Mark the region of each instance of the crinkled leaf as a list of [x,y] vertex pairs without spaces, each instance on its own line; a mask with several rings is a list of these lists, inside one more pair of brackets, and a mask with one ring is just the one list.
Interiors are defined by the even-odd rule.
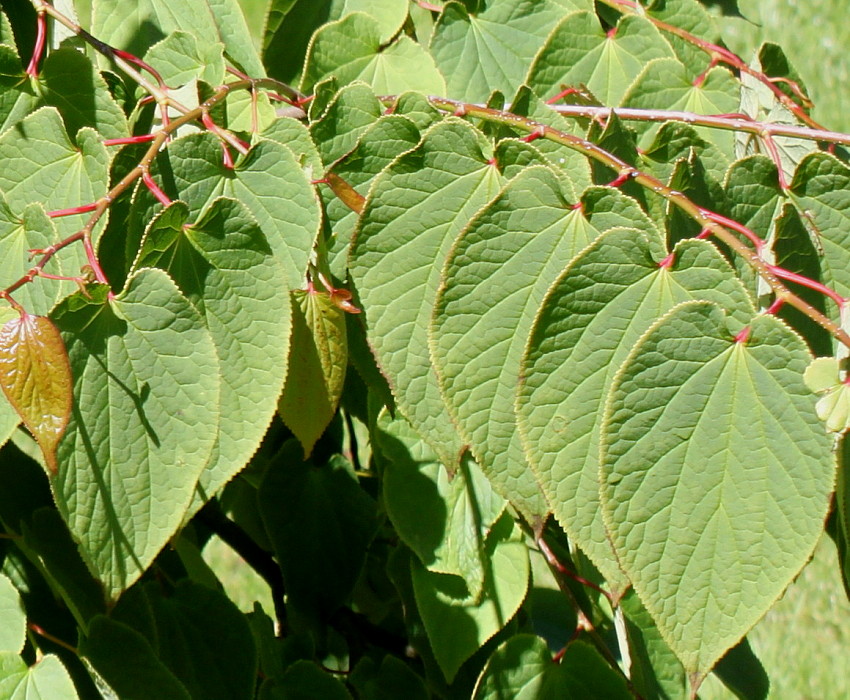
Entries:
[[304,73],[301,83],[301,91],[308,91],[318,82],[332,76],[344,84],[359,80],[366,82],[379,94],[391,94],[411,90],[439,94],[445,93],[445,81],[426,50],[409,37],[402,35],[387,46],[381,39],[381,25],[376,19],[362,12],[355,12],[338,21],[324,24],[312,38],[306,59]]
[[526,594],[529,581],[528,553],[512,520],[504,516],[493,530],[485,546],[490,565],[480,598],[472,598],[461,578],[429,571],[415,558],[411,558],[411,573],[417,605],[437,661],[447,680],[452,681],[463,662],[509,622],[519,608]]
[[57,472],[56,449],[70,418],[72,398],[72,376],[67,353],[60,333],[51,320],[45,317],[21,313],[18,317],[7,321],[0,331],[0,387],[42,449],[47,467],[53,473]]
[[637,343],[614,380],[605,413],[601,439],[602,513],[619,561],[668,644],[684,664],[694,686],[756,622],[778,598],[808,560],[820,536],[835,478],[835,459],[831,451],[832,440],[815,417],[815,399],[801,381],[810,359],[803,341],[775,318],[764,315],[753,318],[747,341],[737,341],[722,310],[712,302],[682,302],[652,326]]
[[517,397],[518,425],[527,457],[559,522],[616,589],[625,585],[604,531],[599,507],[599,434],[605,400],[612,378],[634,343],[653,321],[678,302],[697,297],[716,300],[737,310],[745,318],[752,310],[751,302],[726,261],[712,245],[701,241],[683,241],[675,250],[672,268],[660,268],[658,239],[632,229],[619,229],[604,234],[574,260],[553,285],[539,308],[522,362]]
[[[628,91],[622,101],[623,106],[646,109],[679,110],[709,115],[734,113],[738,110],[740,85],[727,69],[720,67],[710,68],[700,83],[696,84],[684,65],[675,59],[664,58],[654,60],[647,64]],[[698,133],[707,140],[718,145],[722,152],[732,153],[733,135],[729,132],[712,129],[698,128]],[[649,145],[658,126],[638,125],[634,127],[642,132],[641,145]]]
[[439,280],[440,263],[446,256],[455,237],[473,213],[495,194],[503,179],[481,134],[459,120],[448,120],[431,127],[417,148],[401,156],[375,179],[353,241],[349,269],[363,306],[369,342],[393,389],[399,410],[408,418],[416,431],[430,442],[444,464],[451,468],[457,463],[462,445],[442,400],[428,352],[428,327]]
[[629,87],[648,62],[655,59],[673,56],[672,50],[656,28],[646,19],[635,16],[625,16],[618,22],[615,32],[606,32],[593,12],[576,12],[564,18],[549,36],[531,66],[526,82],[543,99],[555,96],[566,87],[585,86],[605,105],[618,105]]
[[[565,12],[564,8],[554,1],[501,0],[490,3],[479,11],[470,11],[460,2],[455,1],[446,3],[435,27],[429,48],[441,72],[446,78],[448,95],[460,95],[471,101],[485,101],[493,90],[511,93],[522,83],[531,61],[549,33]],[[568,3],[583,8],[591,4],[579,0]]]
[[548,287],[565,265],[598,234],[597,225],[605,228],[628,219],[605,216],[604,205],[599,208],[599,222],[591,224],[581,209],[574,208],[568,193],[552,170],[539,166],[524,170],[470,223],[454,244],[443,271],[443,282],[437,296],[431,330],[432,354],[444,396],[463,438],[501,495],[512,502],[530,522],[542,522],[548,510],[535,478],[527,466],[514,419],[514,395],[519,375],[519,362],[536,311]]
[[75,294],[60,305],[52,316],[64,335],[74,381],[74,399],[71,422],[58,448],[59,471],[52,481],[57,504],[92,571],[102,580],[110,597],[124,590],[144,571],[181,522],[202,469],[207,465],[218,433],[219,418],[220,370],[212,339],[202,318],[162,270],[142,269],[131,275],[123,292],[110,301],[102,288],[92,288],[92,300]]
[[169,272],[181,291],[200,312],[210,332],[218,356],[221,375],[221,418],[217,443],[210,460],[198,483],[200,497],[207,498],[214,494],[239,471],[255,452],[275,411],[285,376],[292,323],[288,287],[282,265],[274,257],[256,222],[243,205],[232,199],[216,199],[196,222],[189,223],[187,206],[179,201],[165,210],[151,223],[142,245],[137,267],[157,266]]
[[804,378],[807,387],[816,394],[822,394],[816,405],[816,411],[819,418],[824,421],[829,431],[843,433],[850,427],[850,387],[840,379],[840,362],[834,357],[821,357],[814,360],[805,371]]
[[330,102],[310,125],[310,134],[314,141],[324,163],[329,165],[348,153],[353,149],[363,131],[384,114],[384,108],[370,88],[366,85],[358,82],[344,87],[335,94]]
[[[220,141],[210,134],[193,134],[174,141],[167,151],[168,164],[162,163],[162,169],[172,168],[173,196],[187,202],[191,217],[197,217],[214,200],[223,196],[240,201],[256,219],[274,255],[283,264],[290,289],[302,286],[311,249],[317,235],[320,217],[317,196],[304,171],[289,149],[277,142],[262,139],[254,143],[249,153],[237,161],[233,170],[223,165]],[[144,194],[136,203],[139,219],[147,223],[151,210],[157,208],[150,194]]]
[[329,294],[312,290],[292,292],[293,319],[287,378],[279,402],[279,412],[283,420],[299,440],[307,457],[331,420],[337,408],[344,384],[348,357],[345,311],[335,304]]
[[[40,202],[47,211],[63,209],[93,202],[104,195],[108,188],[108,171],[109,157],[102,143],[102,136],[88,127],[81,127],[76,136],[76,145],[69,140],[59,113],[55,108],[47,107],[38,110],[24,119],[16,128],[8,130],[0,136],[0,161],[5,165],[0,170],[0,187],[12,211],[21,211],[29,203]],[[87,262],[81,246],[72,246],[62,253],[64,274],[79,274],[79,269]],[[82,214],[53,219],[59,239],[72,235],[79,230],[84,220]],[[94,230],[95,240],[102,228],[99,224]]]

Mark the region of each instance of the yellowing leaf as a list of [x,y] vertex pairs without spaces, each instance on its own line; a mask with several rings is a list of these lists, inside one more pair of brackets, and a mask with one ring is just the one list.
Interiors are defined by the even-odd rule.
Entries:
[[328,293],[299,290],[293,292],[293,329],[286,383],[278,407],[282,419],[293,432],[303,447],[305,456],[309,456],[315,443],[324,431],[334,414],[342,392],[347,364],[347,340],[345,324],[345,312]]
[[67,353],[59,331],[48,318],[24,313],[5,324],[0,331],[0,386],[12,405],[43,450],[46,463],[51,472],[57,472],[56,448],[68,424],[72,400],[72,379]]

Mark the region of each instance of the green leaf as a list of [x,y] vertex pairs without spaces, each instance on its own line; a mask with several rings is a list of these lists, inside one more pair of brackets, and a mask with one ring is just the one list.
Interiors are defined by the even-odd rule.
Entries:
[[401,156],[374,180],[353,243],[348,267],[361,301],[370,345],[394,392],[398,408],[421,436],[430,441],[442,462],[451,469],[459,460],[461,443],[442,400],[428,352],[428,327],[439,280],[440,266],[456,236],[472,214],[496,193],[503,179],[482,136],[470,126],[452,118],[429,129],[416,149]]
[[543,521],[549,509],[526,462],[513,414],[513,400],[519,375],[519,363],[535,312],[550,284],[567,263],[599,233],[571,203],[569,194],[552,170],[539,166],[523,170],[494,200],[473,219],[454,244],[443,271],[443,282],[436,299],[431,330],[432,356],[446,402],[464,441],[502,496],[512,502],[531,523]]
[[537,314],[521,367],[517,398],[518,424],[526,455],[560,524],[617,591],[625,584],[604,531],[599,507],[599,433],[607,390],[617,370],[630,349],[647,327],[676,303],[696,297],[712,299],[739,310],[744,319],[753,310],[748,297],[726,261],[712,245],[701,241],[685,241],[676,246],[672,268],[658,266],[662,254],[657,237],[624,228],[604,233],[567,268],[550,289]]
[[95,69],[88,57],[76,49],[64,48],[50,53],[44,63],[41,76],[44,83],[42,98],[45,103],[58,109],[63,116],[69,135],[74,136],[81,127],[88,126],[98,131],[106,139],[126,137],[130,134],[127,120],[121,108],[109,92],[106,81]]
[[312,289],[292,292],[293,326],[287,377],[278,405],[280,416],[301,443],[305,457],[309,457],[315,444],[335,414],[343,389],[348,359],[345,313],[326,292],[320,292]]
[[540,637],[528,634],[520,634],[512,637],[497,648],[490,657],[476,685],[473,700],[500,700],[505,697],[514,700],[537,700],[541,698],[560,698],[564,700],[626,700],[632,697],[620,675],[610,667],[597,651],[584,642],[576,641],[570,644],[562,661],[555,663],[546,644]]
[[46,655],[29,668],[17,654],[0,651],[0,697],[16,700],[42,700],[46,698],[55,698],[65,700],[77,700],[78,696],[71,678],[59,658],[51,653]]
[[280,679],[269,682],[263,685],[259,696],[260,700],[315,700],[319,698],[323,700],[351,700],[351,696],[342,683],[311,661],[305,660],[299,660],[292,664]]
[[429,700],[430,696],[422,679],[412,668],[397,657],[387,654],[382,660],[379,667],[371,658],[363,656],[348,678],[349,682],[358,693],[358,697],[368,700],[393,700],[397,698],[404,698],[408,700]]
[[[564,12],[564,8],[549,0],[533,2],[526,0],[500,0],[489,4],[481,11],[470,11],[460,2],[453,1],[445,4],[435,27],[429,48],[441,72],[446,78],[448,95],[462,95],[469,101],[485,101],[495,89],[510,94],[521,84],[535,54]],[[574,5],[584,7],[591,4],[579,1]]]
[[144,57],[145,61],[157,70],[165,83],[175,88],[189,83],[194,79],[200,79],[212,85],[219,85],[224,81],[225,65],[222,44],[199,44],[195,36],[188,32],[180,30],[171,33],[165,38],[148,49]]
[[213,342],[201,317],[162,270],[143,269],[131,275],[122,294],[106,301],[104,289],[92,289],[97,298],[88,300],[79,293],[65,301],[52,315],[63,333],[74,379],[74,401],[71,421],[58,449],[59,473],[54,477],[53,488],[58,506],[92,571],[101,579],[110,597],[127,588],[147,567],[180,524],[202,469],[207,465],[218,433],[220,372]]
[[[288,603],[302,615],[322,617],[333,613],[350,595],[364,562],[367,549],[378,527],[378,522],[375,502],[361,489],[346,460],[338,455],[322,466],[300,460],[302,450],[294,440],[285,445],[269,467],[258,493],[259,507],[284,577]],[[313,562],[312,566],[304,566],[305,561]]]
[[[697,0],[657,0],[648,7],[648,15],[656,20],[683,30],[694,36],[712,41],[716,41],[717,29],[712,17]],[[689,68],[694,77],[707,68],[712,57],[702,47],[693,42],[680,37],[672,31],[667,31],[663,36],[672,46],[678,59]],[[778,74],[770,72],[771,77]]]
[[231,0],[140,0],[133,5],[132,12],[128,12],[126,4],[120,0],[94,0],[92,34],[112,46],[142,57],[148,48],[176,30],[183,30],[195,36],[201,45],[222,42],[230,56],[254,77],[263,77],[264,70],[237,4]]
[[491,532],[486,544],[486,553],[491,563],[480,598],[472,598],[460,578],[428,571],[416,558],[411,558],[411,574],[418,610],[421,615],[437,661],[447,680],[451,683],[463,662],[509,622],[516,613],[525,597],[529,582],[528,554],[511,517],[503,517]]
[[67,427],[71,412],[72,396],[72,380],[68,357],[61,335],[51,320],[42,316],[35,316],[22,312],[19,316],[8,321],[0,330],[0,387],[42,449],[47,467],[52,474],[57,472],[56,448]]
[[[373,180],[399,154],[412,148],[419,142],[420,133],[411,120],[399,115],[393,114],[382,117],[367,127],[360,137],[355,148],[331,166],[330,171],[340,178],[362,196],[366,195]],[[340,279],[347,277],[347,254],[357,220],[357,213],[331,192],[327,197],[326,214],[334,237],[328,242],[331,272]]]
[[[22,211],[27,204],[38,201],[48,211],[70,208],[93,202],[107,193],[109,177],[108,171],[109,157],[102,143],[102,136],[88,127],[82,127],[76,134],[76,145],[69,140],[59,113],[55,108],[45,106],[23,119],[16,128],[8,130],[0,136],[0,161],[5,165],[0,171],[0,187],[12,211]],[[63,256],[63,268],[66,274],[76,274],[87,261],[80,246],[71,246]],[[84,220],[79,214],[55,219],[54,223],[59,239],[72,235],[80,229]],[[102,229],[100,224],[93,232],[95,239]]]
[[491,528],[505,509],[505,501],[494,492],[490,484],[473,461],[467,458],[452,476],[439,462],[435,453],[402,418],[391,419],[385,410],[378,419],[374,436],[383,464],[383,497],[387,513],[402,541],[409,546],[428,570],[463,577],[473,598],[480,594],[487,565],[483,544]]
[[[290,289],[302,286],[311,249],[318,233],[320,213],[316,194],[302,168],[288,148],[274,141],[258,140],[248,154],[237,161],[234,170],[223,165],[220,141],[209,133],[190,135],[176,140],[169,146],[167,156],[173,175],[175,198],[183,198],[188,204],[191,217],[196,218],[216,199],[223,196],[240,201],[256,219],[275,257],[283,264]],[[151,202],[151,195],[146,195],[146,201]]]
[[22,651],[26,640],[26,614],[19,593],[7,576],[0,574],[0,616],[3,621],[3,625],[0,629],[0,653],[12,652],[17,655]]
[[[119,602],[113,613],[116,623],[128,623],[139,633],[145,636],[156,656],[186,689],[191,697],[209,700],[226,700],[252,697],[256,679],[258,659],[253,637],[246,618],[223,593],[184,579],[179,582],[173,590],[166,593],[156,581],[135,588]],[[108,663],[119,663],[121,647],[112,650]],[[97,634],[97,627],[92,624],[91,638]]]
[[[29,250],[43,250],[58,241],[58,234],[52,221],[46,214],[42,206],[34,203],[20,208],[20,214],[13,213],[4,196],[0,192],[0,287],[5,288],[25,276],[33,267]],[[65,285],[53,281],[46,283],[27,284],[14,292],[14,299],[31,314],[47,314],[56,302],[60,291],[70,285]],[[43,269],[49,274],[62,275],[60,256],[54,256]]]
[[[621,101],[623,106],[646,109],[678,110],[710,115],[735,113],[738,109],[740,85],[727,69],[720,67],[711,68],[705,75],[703,80],[696,85],[684,65],[672,58],[662,58],[649,62]],[[714,129],[697,128],[697,132],[705,139],[715,144],[725,153],[733,153],[733,133]],[[640,141],[641,146],[650,145],[658,127],[638,124],[634,127],[643,134]]]
[[687,696],[687,681],[683,667],[663,638],[653,620],[631,588],[620,600],[620,606],[625,616],[625,621],[628,647],[631,663],[629,671],[632,684],[639,695],[646,700],[684,700]]
[[241,203],[223,198],[214,201],[194,223],[189,223],[189,212],[185,204],[177,202],[166,209],[150,224],[135,267],[159,266],[169,273],[182,292],[199,311],[209,330],[217,353],[221,375],[220,419],[218,441],[209,462],[198,483],[199,496],[203,501],[212,496],[240,470],[255,452],[274,414],[285,376],[292,323],[288,286],[283,266],[273,255],[255,220]]
[[165,698],[176,700],[193,700],[185,687],[159,658],[144,636],[126,624],[112,620],[104,616],[98,616],[92,620],[88,633],[80,642],[79,651],[93,666],[119,697],[131,697],[140,700],[161,700]]
[[735,339],[720,308],[710,302],[685,302],[655,323],[634,347],[611,386],[601,439],[603,515],[620,563],[668,644],[682,661],[694,687],[724,653],[740,639],[770,607],[807,562],[822,531],[836,472],[831,442],[814,415],[814,399],[801,380],[810,358],[802,340],[772,316],[755,316],[747,340]]
[[362,12],[355,12],[338,21],[325,24],[317,31],[310,42],[300,89],[305,92],[309,91],[319,82],[332,76],[342,84],[360,80],[366,82],[379,94],[391,94],[412,90],[443,95],[446,91],[445,81],[426,50],[409,37],[402,35],[387,46],[381,39],[381,24],[374,18]]
[[576,12],[565,17],[551,33],[530,67],[526,81],[539,97],[546,99],[555,96],[566,87],[584,85],[604,104],[614,106],[619,104],[629,87],[647,63],[654,59],[674,56],[672,50],[656,28],[646,19],[631,15],[622,17],[613,32],[606,32],[593,12]]
[[850,169],[836,158],[826,153],[815,153],[803,159],[795,173],[790,192],[805,225],[809,228],[816,247],[821,252],[820,265],[823,272],[822,281],[846,298],[850,296],[850,225]]

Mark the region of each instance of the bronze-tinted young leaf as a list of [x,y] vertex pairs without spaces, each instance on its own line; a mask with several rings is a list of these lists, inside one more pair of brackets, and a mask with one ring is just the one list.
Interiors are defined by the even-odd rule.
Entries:
[[67,353],[59,331],[48,318],[24,313],[8,322],[0,330],[0,387],[42,449],[46,463],[51,472],[57,471],[56,447],[67,426],[70,415],[72,398],[72,379]]

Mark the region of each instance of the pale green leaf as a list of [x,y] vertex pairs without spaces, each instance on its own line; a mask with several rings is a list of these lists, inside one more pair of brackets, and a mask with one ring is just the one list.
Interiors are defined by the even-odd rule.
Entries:
[[678,302],[697,297],[716,300],[740,311],[744,318],[754,309],[727,262],[712,245],[701,241],[684,241],[676,247],[672,267],[660,268],[659,238],[635,230],[615,229],[601,236],[568,267],[550,289],[537,314],[520,371],[521,380],[517,392],[518,425],[528,459],[560,524],[616,589],[625,585],[604,531],[599,507],[599,434],[605,398],[614,374],[633,344],[655,319]]
[[[448,94],[472,101],[485,101],[495,89],[511,95],[523,81],[533,58],[551,30],[564,14],[564,8],[549,0],[500,0],[489,3],[481,11],[471,12],[460,2],[455,1],[446,3],[434,29],[429,48],[441,72],[446,78]],[[572,4],[588,7],[590,3],[578,1]]]
[[618,105],[629,87],[648,62],[654,59],[674,56],[671,48],[658,31],[648,20],[634,15],[624,16],[613,32],[605,32],[595,14],[588,12],[577,12],[566,17],[555,29],[537,55],[525,81],[543,99],[555,96],[566,87],[584,85],[604,104],[614,106]]
[[58,657],[52,654],[47,654],[29,668],[18,655],[3,651],[0,655],[0,697],[10,700],[45,700],[50,699],[77,700],[78,696],[70,675]]
[[199,43],[194,35],[181,29],[171,33],[165,38],[148,49],[144,57],[145,61],[155,68],[166,84],[173,88],[177,88],[195,79],[200,79],[212,85],[219,85],[224,81],[225,65],[223,53],[223,45],[216,43]]
[[0,574],[0,619],[4,620],[0,630],[0,653],[10,652],[17,654],[22,651],[26,640],[26,614],[18,591],[7,576]]
[[137,267],[157,266],[167,271],[203,317],[216,348],[221,374],[221,416],[218,440],[212,456],[198,483],[199,497],[205,500],[213,495],[240,470],[255,452],[276,409],[286,370],[291,326],[290,300],[284,271],[279,261],[275,259],[255,220],[240,203],[230,199],[216,199],[196,222],[190,222],[186,205],[179,201],[163,211],[151,224],[142,245]]
[[446,90],[445,81],[426,50],[404,34],[387,46],[381,40],[381,27],[377,20],[361,12],[355,12],[338,21],[325,24],[315,34],[309,45],[301,87],[301,91],[309,91],[316,83],[333,76],[342,84],[360,80],[366,82],[379,94],[390,94],[413,90],[429,93],[443,94]]
[[406,416],[417,432],[430,442],[444,464],[450,468],[457,464],[462,445],[443,403],[428,352],[428,328],[439,281],[440,267],[453,241],[472,214],[497,192],[503,178],[491,159],[488,147],[480,133],[460,120],[448,120],[431,127],[417,148],[401,156],[375,179],[353,241],[349,269],[361,301],[370,345],[394,392],[399,410]]
[[71,421],[58,449],[59,472],[52,481],[57,504],[90,567],[113,598],[130,585],[149,565],[179,525],[215,443],[219,422],[220,371],[214,345],[203,320],[164,272],[147,268],[132,275],[122,293],[108,301],[102,288],[91,288],[92,300],[77,294],[66,300],[52,315],[64,335],[74,379],[74,401]]
[[754,316],[747,339],[742,341],[717,304],[685,301],[655,323],[637,343],[614,380],[607,405],[601,439],[603,515],[620,562],[640,598],[696,685],[716,663],[768,610],[809,559],[822,531],[835,479],[835,459],[831,451],[832,440],[815,417],[815,398],[801,380],[810,357],[803,341],[773,316]]

